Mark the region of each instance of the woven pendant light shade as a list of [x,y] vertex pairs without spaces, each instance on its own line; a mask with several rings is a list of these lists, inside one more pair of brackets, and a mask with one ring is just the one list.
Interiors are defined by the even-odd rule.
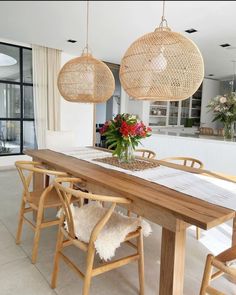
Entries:
[[60,93],[67,101],[74,102],[99,103],[107,101],[113,94],[115,88],[115,84],[114,77],[111,71],[108,66],[104,63],[94,58],[93,58],[91,54],[85,54],[80,57],[75,58],[66,63],[62,68],[59,74],[58,79],[58,88]]
[[160,27],[153,32],[145,35],[134,42],[127,50],[122,60],[120,70],[120,78],[122,86],[128,95],[136,99],[145,100],[155,100],[159,101],[166,100],[173,101],[186,99],[195,93],[203,81],[204,75],[204,65],[202,56],[198,48],[191,40],[180,34],[172,31],[167,27]]
[[87,14],[86,45],[83,52],[82,56],[73,59],[67,62],[62,68],[58,76],[58,88],[60,93],[64,98],[66,100],[71,102],[94,103],[101,103],[106,101],[113,95],[115,88],[115,82],[114,77],[111,71],[107,65],[101,61],[94,58],[89,52],[89,1],[87,1]]

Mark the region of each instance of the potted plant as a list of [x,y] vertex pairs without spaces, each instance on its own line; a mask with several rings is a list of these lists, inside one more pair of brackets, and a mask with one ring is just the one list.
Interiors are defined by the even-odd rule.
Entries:
[[120,162],[131,162],[134,158],[134,152],[139,143],[143,138],[151,136],[151,128],[146,126],[143,122],[138,119],[137,116],[129,114],[118,114],[114,119],[106,122],[100,130],[101,135],[106,136],[106,143],[109,149],[114,149],[113,154],[114,156],[118,156]]

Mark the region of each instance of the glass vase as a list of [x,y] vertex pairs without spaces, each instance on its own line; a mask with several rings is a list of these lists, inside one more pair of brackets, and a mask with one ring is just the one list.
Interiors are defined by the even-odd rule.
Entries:
[[130,144],[125,144],[122,149],[119,156],[119,162],[122,163],[129,163],[133,161],[135,159],[134,150],[133,146]]
[[234,136],[234,121],[233,123],[231,122],[225,122],[224,127],[224,139],[227,140],[233,140]]

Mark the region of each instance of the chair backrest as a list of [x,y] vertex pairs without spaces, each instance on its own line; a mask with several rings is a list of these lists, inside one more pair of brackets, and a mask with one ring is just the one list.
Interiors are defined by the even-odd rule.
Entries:
[[149,159],[154,158],[156,157],[156,153],[150,150],[146,149],[136,149],[135,151],[135,155],[136,154],[140,156],[146,158],[151,158]]
[[218,128],[217,130],[217,134],[218,136],[222,136],[223,138],[224,134],[224,128]]
[[46,141],[45,139],[46,144],[46,148],[53,150],[60,150],[72,147],[76,147],[76,137],[74,132],[72,131],[56,131],[46,130]]
[[[92,236],[94,241],[101,230],[110,217],[117,203],[124,204],[129,204],[132,202],[125,198],[99,195],[95,195],[90,193],[83,192],[79,190],[76,190],[72,188],[74,184],[82,182],[81,178],[64,177],[66,178],[56,178],[54,182],[54,186],[58,194],[62,204],[63,211],[64,217],[64,221],[66,221],[69,236],[74,239],[75,237],[74,225],[73,216],[70,205],[70,201],[72,196],[82,200],[80,203],[83,207],[83,200],[86,199],[102,202],[111,202],[112,206],[108,210],[107,212],[98,223],[95,227]],[[63,218],[63,215],[60,217]]]
[[199,160],[194,158],[188,157],[170,157],[162,159],[162,161],[173,162],[178,162],[175,164],[178,164],[190,167],[202,169],[204,168],[204,164]]
[[201,135],[214,135],[214,131],[213,128],[207,127],[200,127],[200,129],[199,130]]
[[49,170],[44,167],[42,163],[33,161],[16,161],[15,164],[16,167],[20,176],[23,186],[25,195],[27,200],[30,200],[30,185],[32,181],[34,172],[35,173],[39,173],[45,175],[50,175],[63,177],[68,175],[64,172],[62,172],[51,170]]
[[[64,220],[62,220],[63,222],[65,221],[67,226],[67,230],[69,235],[72,239],[75,239],[75,235],[74,224],[73,215],[71,210],[70,203],[72,195],[71,192],[69,192],[63,187],[61,183],[55,182],[54,185],[56,189],[58,195],[62,204],[61,218]],[[81,179],[77,179],[78,181]]]

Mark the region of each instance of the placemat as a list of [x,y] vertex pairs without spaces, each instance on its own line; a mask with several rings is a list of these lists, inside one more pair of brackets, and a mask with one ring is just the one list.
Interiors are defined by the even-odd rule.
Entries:
[[147,169],[154,168],[159,166],[160,165],[154,162],[150,162],[148,161],[135,159],[131,162],[127,163],[123,162],[119,162],[119,159],[116,157],[104,157],[106,158],[101,158],[93,159],[93,161],[101,162],[107,164],[121,168],[126,170],[135,171],[141,171]]

